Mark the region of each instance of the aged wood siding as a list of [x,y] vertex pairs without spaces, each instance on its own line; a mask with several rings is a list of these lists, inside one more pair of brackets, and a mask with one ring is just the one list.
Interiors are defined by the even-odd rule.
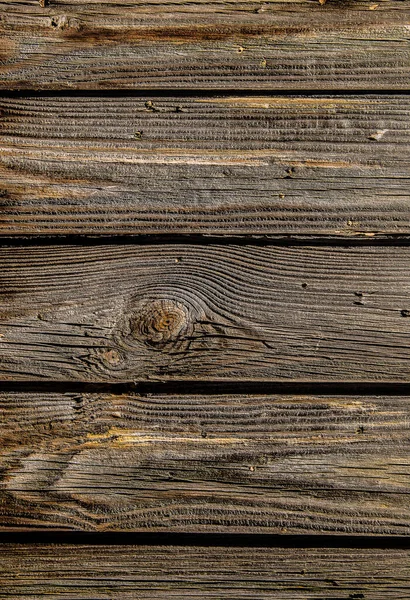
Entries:
[[130,234],[289,235],[302,234],[347,237],[410,234],[409,186],[410,142],[409,98],[405,96],[203,97],[148,97],[86,97],[6,98],[0,99],[1,146],[0,155],[0,234]]
[[305,548],[262,548],[244,549],[183,547],[127,546],[123,547],[95,545],[87,546],[52,546],[38,545],[25,547],[11,544],[5,546],[5,552],[0,559],[0,598],[68,598],[72,600],[99,600],[147,598],[158,600],[173,598],[217,600],[223,599],[246,600],[252,599],[269,600],[280,598],[292,600],[359,600],[369,598],[376,600],[407,600],[410,594],[410,552],[406,550],[380,550]]
[[61,246],[2,248],[0,254],[3,267],[0,276],[2,295],[0,330],[0,376],[2,380],[98,381],[111,382],[184,380],[325,381],[409,381],[410,281],[410,247],[267,247],[220,245],[132,245]]
[[43,1],[44,7],[36,2],[14,1],[0,3],[1,31],[5,40],[2,49],[1,87],[11,89],[142,89],[146,88],[169,89],[323,89],[402,89],[409,72],[409,44],[408,40],[409,2],[400,0],[381,1],[330,0],[324,5],[312,0],[229,2],[142,2],[135,0],[126,3]]
[[227,395],[223,396],[104,394],[9,393],[0,395],[0,415],[4,424],[0,429],[0,527],[76,529],[91,531],[180,531],[225,532],[405,534],[409,534],[410,402],[409,397]]
[[410,0],[100,0],[0,0],[0,598],[89,600],[167,599],[344,600],[409,598],[410,454],[410,253],[409,48]]

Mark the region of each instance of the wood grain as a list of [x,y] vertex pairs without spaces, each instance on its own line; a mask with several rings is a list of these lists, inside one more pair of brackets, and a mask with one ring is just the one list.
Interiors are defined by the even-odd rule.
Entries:
[[0,3],[1,64],[0,85],[3,89],[173,89],[315,89],[330,90],[407,89],[410,65],[408,35],[410,4],[408,0],[328,0],[323,6],[316,0],[221,1],[204,2],[133,0],[125,3],[114,0],[109,2],[46,0],[42,2],[6,1]]
[[410,559],[408,550],[397,550],[301,548],[297,549],[269,548],[200,548],[136,546],[121,547],[96,545],[88,546],[54,546],[38,545],[26,547],[12,544],[5,546],[0,559],[0,597],[26,600],[36,598],[68,598],[72,600],[100,600],[148,598],[156,600],[205,598],[209,600],[231,599],[290,600],[348,600],[368,598],[375,600],[407,600],[410,592]]
[[14,99],[0,98],[1,147],[0,152],[0,235],[43,234],[142,234],[287,235],[297,234],[365,237],[410,233],[410,133],[409,120],[410,99],[406,96],[351,97],[133,98],[70,98],[56,97]]
[[123,382],[185,380],[208,381],[309,381],[410,382],[409,318],[410,300],[409,247],[309,247],[210,245],[130,245],[3,247],[0,252],[0,380],[84,381]]
[[46,529],[99,531],[252,532],[288,533],[410,534],[409,486],[410,482],[410,397],[226,395],[179,395],[16,393],[0,394],[0,529]]

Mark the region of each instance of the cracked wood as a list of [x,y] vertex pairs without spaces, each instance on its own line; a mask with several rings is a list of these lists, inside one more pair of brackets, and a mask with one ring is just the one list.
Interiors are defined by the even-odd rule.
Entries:
[[410,521],[409,494],[409,426],[410,402],[408,397],[368,396],[180,395],[17,393],[0,394],[0,527],[4,529],[42,529],[101,531],[154,531],[307,533],[408,534]]
[[4,89],[213,89],[289,89],[332,90],[402,89],[409,76],[408,24],[410,12],[409,0],[328,0],[323,6],[317,0],[250,1],[176,2],[162,1],[94,2],[52,0],[42,2],[10,1],[0,2],[1,63],[0,86]]
[[346,237],[410,234],[409,189],[409,98],[405,96],[265,97],[203,98],[205,97],[136,98],[80,97],[0,98],[1,147],[0,154],[0,234],[101,234],[322,235]]
[[70,245],[0,248],[0,380],[110,382],[188,380],[205,381],[273,381],[410,382],[409,328],[410,298],[409,247],[311,247],[160,244],[148,245],[98,245],[85,247]]

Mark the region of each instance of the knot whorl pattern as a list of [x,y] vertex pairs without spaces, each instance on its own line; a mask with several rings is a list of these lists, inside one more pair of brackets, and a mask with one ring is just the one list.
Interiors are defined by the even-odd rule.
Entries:
[[176,301],[165,299],[158,299],[156,300],[149,300],[142,302],[139,308],[133,314],[130,318],[130,335],[134,338],[150,346],[159,348],[178,340],[187,333],[190,320],[187,308],[181,303]]

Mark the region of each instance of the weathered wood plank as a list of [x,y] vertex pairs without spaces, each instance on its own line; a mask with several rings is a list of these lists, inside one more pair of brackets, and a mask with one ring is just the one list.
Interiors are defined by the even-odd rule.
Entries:
[[344,247],[196,245],[138,245],[3,247],[0,251],[0,380],[98,381],[111,382],[185,380],[210,381],[385,381],[410,382],[409,318],[410,294],[409,247]]
[[235,395],[231,396],[107,394],[3,393],[0,397],[1,428],[0,459],[0,525],[2,529],[49,528],[97,531],[119,530],[299,533],[410,534],[410,474],[410,397],[332,397]]
[[356,236],[410,233],[410,98],[405,96],[354,97],[132,98],[50,98],[0,99],[0,120],[2,127],[0,158],[0,234],[162,234],[265,235],[302,234]]
[[402,89],[408,87],[409,57],[408,29],[410,6],[409,0],[329,0],[323,6],[316,0],[251,1],[175,2],[166,0],[162,2],[131,0],[125,4],[116,0],[110,2],[46,0],[41,3],[7,0],[0,3],[1,63],[0,87],[10,89],[28,88],[33,89],[187,88],[296,89]]
[[410,592],[410,555],[409,550],[300,548],[296,550],[283,548],[219,548],[143,546],[51,546],[43,545],[25,546],[8,544],[4,548],[0,560],[0,597],[26,600],[36,598],[61,598],[102,600],[148,598],[157,600],[205,598],[209,600],[232,599],[252,599],[330,600],[371,598],[375,600],[390,598],[395,600],[408,599]]

